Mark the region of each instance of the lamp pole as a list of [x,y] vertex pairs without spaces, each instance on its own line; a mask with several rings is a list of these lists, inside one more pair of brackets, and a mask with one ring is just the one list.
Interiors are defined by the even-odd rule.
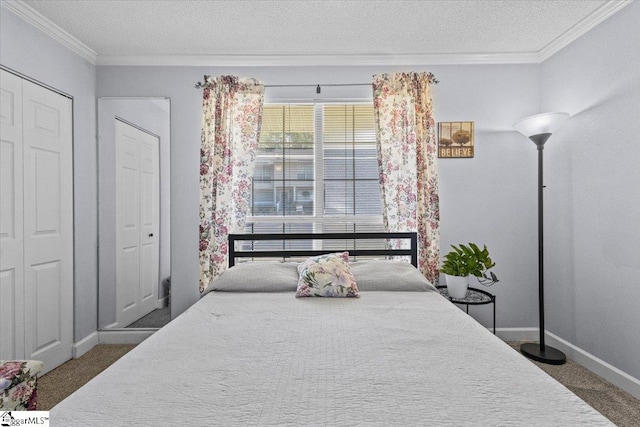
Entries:
[[543,154],[544,144],[550,135],[550,133],[543,141],[539,143],[534,140],[534,143],[536,143],[538,155],[538,254],[539,298],[539,322],[540,328],[539,339],[541,352],[545,352],[544,315],[544,231],[543,222],[544,218],[543,199],[543,190],[544,186],[543,175]]
[[551,133],[544,133],[528,136],[536,144],[538,153],[538,273],[539,303],[539,347],[532,343],[525,343],[521,345],[521,352],[526,356],[534,360],[544,363],[556,365],[564,364],[566,361],[566,356],[560,351],[554,348],[545,345],[544,306],[544,234],[543,219],[544,215],[543,204],[543,153],[544,145],[551,135]]
[[540,351],[545,353],[544,300],[544,232],[543,221],[544,217],[543,202],[543,190],[544,186],[543,179],[543,154],[544,144],[537,145],[538,157],[538,259],[539,291],[539,312],[540,336],[539,340],[540,344]]

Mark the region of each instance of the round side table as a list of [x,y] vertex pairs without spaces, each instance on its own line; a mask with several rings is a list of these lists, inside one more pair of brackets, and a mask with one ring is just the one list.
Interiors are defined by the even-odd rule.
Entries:
[[448,291],[447,286],[436,286],[441,295],[448,299],[455,304],[462,304],[466,305],[466,312],[469,313],[469,305],[478,305],[493,304],[493,332],[495,336],[495,315],[496,311],[495,304],[495,295],[483,290],[471,287],[469,287],[464,298],[460,299],[450,297]]

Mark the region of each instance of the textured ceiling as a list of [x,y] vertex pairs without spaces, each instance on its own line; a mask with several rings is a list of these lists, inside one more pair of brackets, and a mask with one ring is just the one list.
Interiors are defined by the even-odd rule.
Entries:
[[180,55],[231,56],[337,56],[450,55],[533,53],[539,52],[610,2],[604,0],[554,1],[498,0],[432,1],[186,1],[26,0],[24,2],[93,50],[101,57],[128,57]]

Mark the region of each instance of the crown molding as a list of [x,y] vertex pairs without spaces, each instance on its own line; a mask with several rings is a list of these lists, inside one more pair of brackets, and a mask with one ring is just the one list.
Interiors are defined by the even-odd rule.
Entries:
[[633,2],[633,0],[610,0],[602,5],[593,12],[580,21],[544,47],[538,53],[539,58],[537,62],[542,62],[552,56],[566,46],[577,39],[608,18]]
[[532,63],[539,62],[537,53],[518,52],[504,54],[484,53],[462,54],[387,54],[365,55],[167,55],[145,56],[99,56],[95,65],[114,66],[210,66],[229,67],[260,66],[265,67],[276,66],[352,66],[439,65]]
[[60,27],[38,12],[20,0],[1,0],[1,6],[5,8],[43,32],[91,63],[95,65],[97,58],[97,53]]

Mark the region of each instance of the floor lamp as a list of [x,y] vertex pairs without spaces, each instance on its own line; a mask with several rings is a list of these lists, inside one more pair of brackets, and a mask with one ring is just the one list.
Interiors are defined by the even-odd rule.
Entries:
[[543,153],[544,144],[558,127],[569,118],[569,113],[553,113],[545,113],[527,117],[520,120],[513,125],[515,129],[530,139],[536,144],[538,152],[538,271],[539,301],[539,345],[535,343],[523,343],[520,348],[521,353],[527,357],[539,362],[556,365],[560,365],[566,363],[566,357],[564,353],[550,346],[545,345],[544,308],[544,274],[543,241]]

